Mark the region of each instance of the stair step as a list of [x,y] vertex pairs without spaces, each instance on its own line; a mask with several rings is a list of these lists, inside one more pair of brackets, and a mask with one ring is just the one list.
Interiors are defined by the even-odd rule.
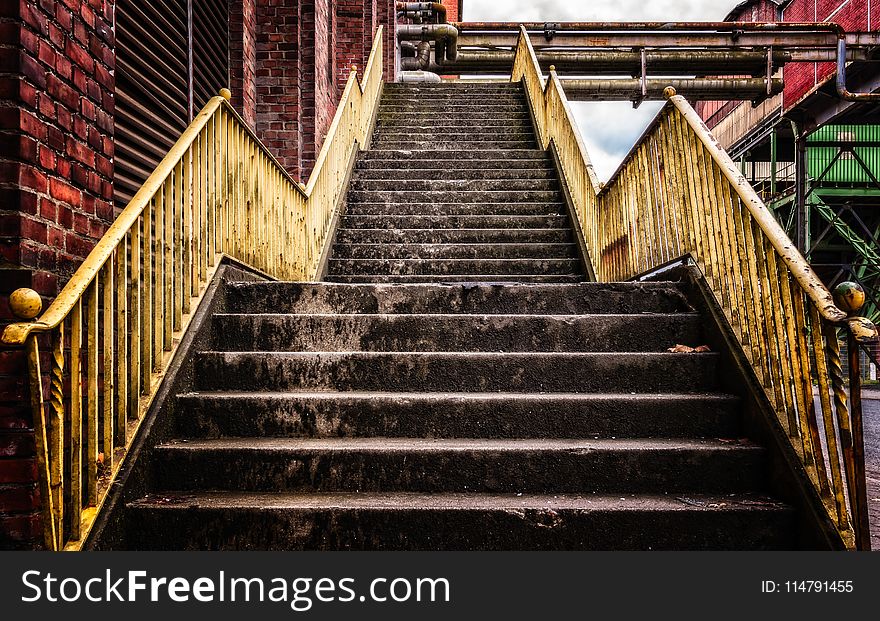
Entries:
[[696,313],[680,314],[574,315],[366,314],[218,314],[213,315],[214,349],[228,351],[373,351],[377,352],[440,351],[492,351],[609,352],[664,351],[677,343],[699,344],[701,338],[700,317]]
[[338,259],[330,258],[328,265],[328,274],[334,275],[345,274],[369,274],[414,275],[426,274],[435,275],[453,274],[457,275],[476,274],[486,275],[499,274],[505,275],[520,274],[561,274],[576,273],[580,268],[580,261],[576,259],[541,258],[537,259],[427,259]]
[[721,394],[684,394],[642,395],[598,393],[556,393],[534,394],[510,393],[347,392],[207,392],[182,394],[176,397],[178,432],[185,437],[307,437],[518,438],[533,438],[738,437],[738,398]]
[[535,142],[535,132],[530,128],[524,128],[515,130],[509,126],[504,127],[471,129],[437,127],[429,129],[417,130],[410,128],[392,128],[382,127],[375,132],[373,138],[373,148],[380,144],[387,142],[416,142],[455,143],[505,141]]
[[158,489],[187,490],[302,492],[372,492],[405,491],[413,492],[640,493],[662,490],[671,493],[721,493],[760,491],[765,449],[743,440],[681,439],[441,439],[379,438],[222,438],[218,439],[174,441],[155,447],[155,472]]
[[445,116],[449,113],[457,113],[466,114],[475,113],[490,116],[502,115],[512,113],[529,113],[529,107],[525,101],[498,102],[498,103],[485,101],[486,98],[475,98],[471,101],[461,101],[439,102],[435,104],[410,102],[397,102],[381,103],[380,111],[386,113],[410,113],[417,110],[424,115],[430,115]]
[[666,313],[687,312],[691,310],[677,284],[663,282],[641,283],[612,283],[481,285],[474,286],[430,284],[402,285],[385,285],[289,282],[232,282],[227,285],[227,312],[248,313],[400,313],[550,314],[567,315],[581,314]]
[[405,126],[424,126],[429,125],[433,122],[440,123],[445,126],[481,126],[515,124],[534,125],[531,115],[527,110],[514,112],[488,113],[482,113],[478,111],[462,111],[458,112],[448,111],[441,114],[416,111],[384,111],[380,109],[377,114],[377,126],[381,127],[385,124],[401,124]]
[[791,547],[795,516],[789,506],[756,495],[635,495],[429,494],[395,493],[361,494],[331,493],[327,494],[205,493],[162,493],[129,504],[128,527],[149,549],[380,550],[511,550],[546,549],[576,550],[719,549],[786,549]]
[[[549,179],[558,180],[556,169],[549,166],[522,168],[477,168],[457,170],[454,174],[455,180],[500,179]],[[451,178],[454,169],[440,168],[418,168],[411,166],[405,169],[383,169],[377,168],[367,169],[357,166],[353,179],[360,180],[378,180],[385,179],[398,181],[411,180],[446,180]]]
[[[433,159],[399,158],[384,159],[377,157],[370,157],[373,151],[368,151],[362,154],[356,165],[355,169],[359,175],[377,173],[393,175],[398,172],[413,170],[421,171],[428,170],[432,171],[439,176],[467,175],[478,170],[496,170],[500,168],[511,171],[514,176],[521,173],[525,175],[532,171],[546,170],[553,165],[542,152],[533,152],[535,157],[505,160],[491,159],[469,159],[447,158]],[[449,152],[444,152],[444,157]]]
[[564,258],[577,258],[577,245],[570,243],[527,243],[455,244],[433,244],[429,243],[415,244],[359,243],[336,243],[333,248],[333,257],[341,259],[353,258],[360,259],[393,258],[434,259],[457,258],[473,258],[496,259],[557,257]]
[[334,274],[327,277],[327,281],[342,283],[395,283],[399,284],[434,283],[455,284],[459,283],[474,284],[482,283],[509,284],[545,283],[564,284],[578,283],[583,281],[584,277],[579,273],[570,274],[529,274],[507,275],[492,274],[484,275],[474,274],[416,275],[362,274],[358,275],[344,274]]
[[365,216],[369,215],[386,216],[416,215],[427,216],[554,216],[567,215],[568,210],[564,204],[547,202],[537,203],[405,203],[398,204],[375,203],[360,202],[350,204],[346,206],[345,214],[351,216]]
[[[442,152],[442,157],[432,156],[431,152],[422,150],[392,149],[385,148],[381,149],[371,149],[362,154],[365,161],[382,160],[412,160],[442,162],[450,166],[470,166],[461,162],[468,160],[481,160],[478,166],[482,167],[487,165],[483,160],[490,160],[494,162],[512,160],[525,160],[530,163],[535,161],[548,162],[548,156],[545,150],[530,148],[496,149],[450,149]],[[516,166],[515,162],[510,166]]]
[[558,180],[554,179],[435,179],[424,180],[382,179],[359,177],[351,183],[349,193],[365,191],[426,192],[451,192],[526,191],[558,191],[560,187]]
[[509,139],[486,140],[474,139],[455,142],[439,142],[428,139],[422,140],[377,140],[372,147],[373,150],[401,150],[416,151],[427,154],[442,153],[464,149],[497,150],[532,149],[536,147],[535,138],[530,139]]
[[385,244],[407,244],[484,243],[536,243],[541,244],[566,243],[572,240],[572,232],[569,228],[511,229],[475,229],[461,228],[447,229],[413,228],[377,229],[363,228],[367,225],[362,222],[363,227],[358,229],[338,228],[335,240],[337,244],[354,243]]
[[470,132],[484,134],[514,132],[534,132],[534,127],[530,119],[523,116],[517,118],[501,119],[487,122],[481,119],[457,119],[453,122],[442,119],[435,119],[436,123],[422,122],[404,117],[393,119],[378,119],[376,125],[376,131],[381,133],[388,132],[409,132],[423,134],[436,132],[451,133]]
[[496,203],[509,202],[562,202],[562,193],[558,190],[544,190],[538,189],[518,190],[401,190],[350,190],[347,195],[349,203],[359,202],[382,203],[394,204],[412,202],[492,202]]
[[669,353],[638,353],[452,352],[227,352],[206,351],[197,353],[195,364],[197,390],[355,390],[495,392],[627,392],[648,393],[712,391],[717,387],[716,367],[718,356],[714,353],[673,354]]
[[344,215],[341,219],[340,225],[345,228],[358,229],[450,229],[533,229],[537,228],[558,229],[566,228],[569,223],[567,216],[558,215],[525,216],[497,215],[422,215],[396,214],[394,215]]

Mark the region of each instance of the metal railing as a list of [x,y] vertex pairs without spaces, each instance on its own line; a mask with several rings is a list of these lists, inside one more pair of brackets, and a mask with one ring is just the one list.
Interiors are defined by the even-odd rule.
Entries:
[[670,89],[667,94],[669,101],[607,185],[600,190],[553,68],[546,86],[527,34],[522,30],[512,80],[523,80],[544,147],[556,150],[586,241],[598,281],[623,281],[689,255],[703,273],[780,422],[845,545],[853,550],[870,548],[861,417],[859,357],[850,355],[849,392],[841,367],[838,330],[845,330],[852,353],[860,344],[876,339],[876,328],[868,321],[855,315],[865,299],[856,291],[841,291],[838,301],[849,313],[841,309],[769,211],[687,101]]
[[[78,549],[87,535],[117,471],[195,309],[224,253],[276,278],[314,279],[355,150],[366,143],[382,87],[382,28],[378,29],[361,83],[353,68],[307,185],[299,184],[282,168],[228,102],[228,91],[210,100],[107,231],[47,310],[33,321],[8,325],[2,333],[3,346],[25,347],[46,545],[47,549]],[[39,296],[23,290],[10,304],[22,318],[33,319],[40,311]],[[48,366],[48,399],[44,398],[43,368]]]

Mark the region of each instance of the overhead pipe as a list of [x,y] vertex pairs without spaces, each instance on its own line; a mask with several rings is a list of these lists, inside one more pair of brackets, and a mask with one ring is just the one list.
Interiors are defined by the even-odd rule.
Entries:
[[[676,79],[663,78],[646,80],[636,79],[560,79],[567,98],[574,101],[609,100],[630,101],[663,100],[666,87],[671,86],[678,92],[691,100],[713,100],[746,99],[752,100],[768,96],[768,86],[765,78],[692,78]],[[777,94],[783,91],[783,80],[773,79],[770,85],[771,94]]]
[[455,61],[458,56],[458,30],[450,24],[413,24],[409,25],[398,25],[397,30],[398,41],[414,41],[435,42],[435,61],[437,65],[443,65],[445,61]]
[[[767,53],[759,51],[712,51],[648,50],[645,55],[647,65],[653,72],[662,74],[707,75],[762,75],[766,73],[768,57]],[[641,71],[641,51],[624,50],[620,51],[596,50],[592,51],[536,51],[536,58],[542,67],[554,65],[558,71],[577,72],[583,75],[639,75]],[[461,50],[455,63],[444,63],[442,69],[458,72],[510,72],[516,52],[503,50],[479,51]],[[791,53],[782,51],[774,51],[771,56],[774,70],[791,60]],[[442,68],[433,64],[425,68],[431,70]]]
[[437,23],[447,23],[447,9],[442,3],[436,2],[396,2],[396,10],[402,13],[404,17],[413,18],[419,18],[426,14],[434,14]]
[[847,44],[845,36],[841,34],[838,39],[837,66],[836,87],[838,95],[842,100],[856,102],[876,102],[880,101],[880,93],[865,93],[851,92],[847,89],[846,80]]

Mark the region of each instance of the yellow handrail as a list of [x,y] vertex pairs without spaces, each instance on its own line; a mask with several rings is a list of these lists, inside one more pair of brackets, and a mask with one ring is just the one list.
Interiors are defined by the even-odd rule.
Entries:
[[[860,304],[849,305],[850,315],[836,306],[835,300],[685,99],[668,90],[669,101],[606,186],[599,190],[585,150],[574,138],[579,133],[554,70],[546,86],[526,32],[521,32],[512,79],[523,81],[545,148],[555,148],[577,213],[597,278],[602,281],[626,280],[688,255],[698,265],[750,362],[765,394],[846,547],[863,549],[870,546],[863,462],[857,453],[862,431],[857,397],[850,412],[839,352],[838,327],[847,330],[853,343],[876,339],[877,329],[866,319],[853,316]],[[859,370],[851,365],[850,377]]]
[[[45,544],[48,549],[78,548],[84,540],[179,341],[223,254],[230,256],[275,278],[314,279],[355,150],[366,143],[381,91],[383,70],[382,27],[377,30],[362,82],[352,70],[308,182],[302,186],[288,174],[228,103],[228,90],[208,102],[107,231],[49,307],[35,320],[8,325],[0,336],[3,346],[26,348],[41,491]],[[48,405],[44,401],[39,349],[43,340],[51,348]]]

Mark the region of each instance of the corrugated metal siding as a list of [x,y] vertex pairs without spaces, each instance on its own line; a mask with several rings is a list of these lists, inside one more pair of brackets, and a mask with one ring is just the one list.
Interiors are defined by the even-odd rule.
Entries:
[[[865,147],[857,146],[842,153],[821,180],[822,185],[835,184],[850,185],[872,183],[870,175],[865,171],[866,167],[876,179],[880,176],[880,149],[876,146],[880,141],[880,125],[829,125],[819,129],[808,138],[807,164],[809,177],[814,180],[819,178],[841,150],[837,147],[819,147],[810,145],[817,142],[843,142],[868,143]],[[858,160],[863,161],[864,167]],[[853,151],[857,157],[853,156]]]
[[[190,56],[188,0],[117,0],[116,10],[117,78],[115,127],[114,201],[119,208],[127,203],[171,147],[191,120],[190,97],[195,112],[228,83],[228,8],[226,0],[197,0],[192,2],[192,52]],[[190,57],[193,65],[191,94],[189,80]]]

